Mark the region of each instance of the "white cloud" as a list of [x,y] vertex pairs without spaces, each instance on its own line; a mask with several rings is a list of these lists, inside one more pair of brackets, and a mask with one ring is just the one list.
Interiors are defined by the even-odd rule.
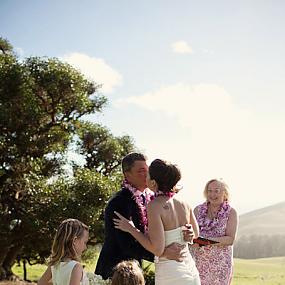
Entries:
[[183,41],[177,41],[172,44],[172,48],[175,53],[193,53],[193,49],[191,47],[187,42]]
[[211,50],[207,49],[203,49],[202,52],[206,54],[210,54],[212,55],[215,53]]
[[[214,177],[222,177],[230,186],[234,204],[243,212],[262,207],[285,200],[285,193],[280,194],[280,188],[283,183],[283,162],[285,158],[285,127],[280,120],[265,117],[240,107],[233,100],[231,95],[221,86],[205,84],[191,85],[181,83],[173,85],[165,86],[153,91],[141,95],[115,101],[117,107],[123,106],[127,110],[126,104],[131,104],[150,112],[145,116],[151,118],[151,122],[144,122],[147,126],[147,131],[135,139],[144,146],[150,158],[160,157],[172,160],[181,165],[186,191],[181,192],[197,204],[203,199],[202,194],[202,189],[207,180]],[[158,113],[163,119],[163,126],[158,130],[151,130],[158,126],[155,122]],[[150,140],[147,133],[151,133],[151,140]]]
[[[124,99],[117,100],[115,104],[122,104],[126,103],[133,104],[152,111],[158,111],[174,117],[178,120],[180,124],[186,127],[196,128],[198,121],[199,123],[199,128],[203,126],[208,128],[210,126],[214,127],[220,125],[224,127],[230,123],[232,127],[234,115],[237,111],[234,107],[229,94],[221,87],[217,85],[202,84],[196,85],[190,85],[179,83],[174,85],[163,87],[155,91],[147,93],[141,96],[135,96]],[[244,110],[243,115],[247,115]],[[209,116],[211,119],[209,122]],[[229,120],[231,117],[231,123]]]
[[114,89],[116,87],[122,84],[122,78],[121,74],[110,66],[102,59],[93,57],[81,53],[77,53],[73,52],[75,53],[71,53],[64,55],[63,59],[81,71],[86,77],[91,79],[95,81],[95,82],[99,84],[103,84],[102,88],[102,92],[111,93]]

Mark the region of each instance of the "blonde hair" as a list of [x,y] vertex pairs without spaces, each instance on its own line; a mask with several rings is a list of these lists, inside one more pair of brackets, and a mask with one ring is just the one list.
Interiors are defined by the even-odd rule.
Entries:
[[79,258],[74,247],[73,243],[75,238],[82,238],[84,231],[89,231],[89,227],[80,221],[76,219],[65,219],[59,226],[55,235],[53,242],[49,264],[50,265],[54,265],[62,260],[62,259],[67,258],[78,261]]
[[204,197],[205,197],[207,201],[208,194],[208,190],[209,184],[213,183],[211,182],[216,182],[220,184],[221,186],[221,188],[220,189],[224,191],[224,201],[229,201],[229,189],[227,184],[221,179],[212,179],[206,183],[203,193],[204,193]]
[[112,278],[111,285],[145,285],[145,282],[142,270],[139,265],[139,263],[135,260],[131,260],[129,261],[123,261],[116,265],[114,269],[114,273]]

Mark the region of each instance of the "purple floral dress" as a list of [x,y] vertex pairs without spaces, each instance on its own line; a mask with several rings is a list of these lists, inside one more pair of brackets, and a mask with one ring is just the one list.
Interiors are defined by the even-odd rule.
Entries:
[[[232,246],[221,246],[210,245],[197,248],[192,247],[191,252],[195,260],[197,269],[198,269],[201,281],[201,285],[228,285],[231,283],[233,263],[233,253]],[[225,235],[226,227],[231,208],[227,202],[224,202],[221,206],[216,218],[212,220],[207,217],[208,209],[208,203],[206,202],[196,207],[198,209],[196,218],[200,229],[200,236],[207,238],[221,237]]]

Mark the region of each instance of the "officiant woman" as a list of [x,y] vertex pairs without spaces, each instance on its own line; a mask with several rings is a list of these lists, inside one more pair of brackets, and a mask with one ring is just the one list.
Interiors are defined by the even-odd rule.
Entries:
[[200,236],[219,242],[217,243],[200,247],[197,243],[191,246],[191,252],[195,260],[197,268],[199,272],[201,281],[201,285],[228,285],[231,283],[233,268],[233,244],[236,236],[238,221],[237,211],[229,205],[229,194],[228,187],[224,181],[220,179],[212,179],[205,185],[204,194],[206,201],[202,204],[197,206],[194,211],[200,230]]

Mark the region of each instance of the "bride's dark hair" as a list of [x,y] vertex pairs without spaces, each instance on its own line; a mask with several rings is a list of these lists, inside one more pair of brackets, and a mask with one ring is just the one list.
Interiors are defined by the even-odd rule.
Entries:
[[178,167],[175,165],[163,160],[159,159],[155,159],[151,164],[149,167],[149,175],[151,179],[155,180],[158,186],[158,190],[164,192],[176,192],[178,191],[174,188],[177,183],[181,178],[181,173]]

